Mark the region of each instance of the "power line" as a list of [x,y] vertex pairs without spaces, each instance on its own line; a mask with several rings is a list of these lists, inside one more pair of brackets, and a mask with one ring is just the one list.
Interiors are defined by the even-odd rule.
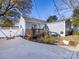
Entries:
[[59,9],[58,8],[55,2],[55,0],[52,0],[57,12],[58,12],[58,15],[60,15]]
[[36,2],[37,1],[33,0],[36,12],[39,18],[40,18],[40,16],[37,5],[36,6]]
[[[58,6],[56,4],[55,0],[52,0],[54,5],[56,9],[56,11],[60,17],[61,18],[65,15],[61,15],[60,13],[60,9],[61,11],[64,10],[62,11],[67,10],[73,10],[71,8],[65,0],[60,0],[70,8],[67,8],[63,9],[65,8],[59,9]],[[38,5],[37,5],[35,0],[33,0],[36,12],[39,18],[40,18],[40,15],[38,9]]]
[[[74,10],[74,6],[72,2],[73,2],[73,0],[68,0],[69,3]],[[75,3],[76,2],[74,2],[74,3]]]
[[62,17],[60,13],[57,5],[56,4],[55,0],[52,0],[53,3],[59,16],[60,16],[60,19]]
[[67,2],[65,1],[67,0],[60,0],[65,4],[71,9],[71,8]]

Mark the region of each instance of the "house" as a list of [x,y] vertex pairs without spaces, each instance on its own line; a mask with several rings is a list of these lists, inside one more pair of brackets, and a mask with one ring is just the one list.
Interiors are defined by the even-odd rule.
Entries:
[[46,24],[48,27],[48,29],[51,35],[56,34],[58,34],[60,36],[65,36],[69,34],[70,34],[71,30],[72,31],[71,27],[71,23],[68,19],[67,21],[62,21],[50,23],[46,23]]
[[[1,19],[0,22],[0,34],[1,36],[0,37],[7,37],[20,36],[33,35],[34,35],[35,32],[37,32],[38,33],[39,31],[40,34],[41,30],[40,33],[39,30],[38,29],[42,30],[44,28],[44,24],[42,23],[46,22],[38,19],[28,17],[24,17],[20,16],[20,18],[16,19],[19,21],[17,22],[13,22],[14,24],[14,26],[9,28],[8,26],[8,28],[4,27],[6,28],[1,27],[2,23]],[[34,33],[32,30],[36,30],[35,31]],[[2,20],[4,19],[2,18],[1,18]],[[11,17],[11,19],[12,19],[12,18]],[[13,19],[13,21],[14,21],[14,20]],[[8,33],[8,34],[7,35],[7,33]]]
[[[71,33],[72,30],[71,25],[71,21],[67,20],[68,21],[61,21],[50,23],[48,23],[45,21],[38,19],[26,17],[25,17],[21,18],[21,19],[19,23],[21,24],[19,25],[21,29],[22,27],[24,31],[21,31],[23,35],[24,32],[24,35],[29,35],[27,34],[31,35],[29,34],[33,35],[38,34],[36,35],[43,33],[45,31],[43,30],[48,30],[49,32],[49,34],[54,35],[52,34],[56,34],[60,36],[65,36]],[[46,29],[46,27],[47,27],[47,28]],[[34,31],[35,31],[35,32],[34,33]]]
[[41,19],[29,18],[25,18],[26,26],[25,24],[26,30],[26,35],[30,34],[34,37],[38,36],[39,35],[43,34],[45,26],[46,21],[40,20]]
[[[20,16],[19,21],[20,22],[15,23],[15,25],[12,29],[8,30],[6,29],[9,35],[8,34],[8,36],[12,35],[10,36],[15,36],[13,35],[18,36],[34,36],[38,35],[43,34],[45,30],[48,30],[49,32],[49,34],[54,35],[52,34],[56,34],[60,36],[65,36],[69,34],[70,34],[71,30],[72,30],[71,27],[71,22],[69,20],[65,21],[54,22],[52,23],[48,23],[45,21],[38,19],[28,17],[24,17]],[[5,34],[6,34],[6,33],[4,30]],[[11,31],[12,33],[13,34],[10,33]],[[0,33],[2,33],[1,31]],[[17,27],[17,28],[16,29],[16,27]],[[3,29],[2,28],[2,30],[3,30]]]

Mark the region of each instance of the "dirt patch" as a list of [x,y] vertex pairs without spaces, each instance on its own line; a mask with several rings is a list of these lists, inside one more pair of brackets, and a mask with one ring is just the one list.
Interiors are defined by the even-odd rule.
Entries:
[[78,44],[79,42],[79,35],[69,35],[71,36],[59,37],[59,41],[65,40],[70,41],[70,44]]
[[63,41],[63,39],[71,41],[79,40],[79,35],[69,35],[71,36],[60,37],[60,39],[62,39]]

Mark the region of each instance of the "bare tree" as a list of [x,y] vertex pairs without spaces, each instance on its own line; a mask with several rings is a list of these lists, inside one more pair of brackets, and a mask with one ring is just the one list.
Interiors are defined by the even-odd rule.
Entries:
[[13,8],[16,8],[22,12],[23,14],[28,13],[30,12],[32,5],[32,1],[30,0],[0,0],[0,16],[5,16],[8,12],[9,11]]

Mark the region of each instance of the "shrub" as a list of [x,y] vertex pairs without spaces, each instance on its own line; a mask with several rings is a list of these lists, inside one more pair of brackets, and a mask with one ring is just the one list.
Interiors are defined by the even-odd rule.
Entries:
[[52,44],[53,43],[57,40],[56,39],[54,36],[48,35],[43,35],[45,36],[41,36],[39,40],[40,42]]
[[78,30],[74,30],[73,33],[73,35],[79,35],[79,31]]
[[5,27],[13,27],[14,24],[12,20],[6,19],[5,21],[4,19],[2,26]]

